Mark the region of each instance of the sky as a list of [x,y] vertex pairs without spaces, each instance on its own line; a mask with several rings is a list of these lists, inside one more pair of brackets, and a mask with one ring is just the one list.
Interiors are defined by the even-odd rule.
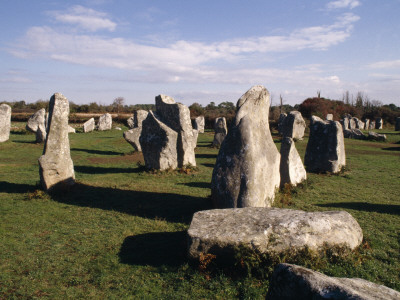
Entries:
[[308,97],[315,97],[319,91],[322,97],[341,100],[346,90],[355,96],[360,90],[371,100],[378,100],[385,104],[393,103],[400,106],[400,0],[283,0],[277,1],[255,0],[204,0],[200,1],[180,0],[85,0],[81,1],[31,0],[0,0],[0,101],[19,101],[34,102],[40,99],[47,100],[57,91],[79,105],[93,102],[108,105],[117,97],[124,97],[126,104],[153,104],[156,95],[165,94],[186,105],[196,102],[204,105],[229,101],[234,103],[253,85],[262,84],[270,91],[273,105],[278,104],[281,95],[285,104],[299,104]]

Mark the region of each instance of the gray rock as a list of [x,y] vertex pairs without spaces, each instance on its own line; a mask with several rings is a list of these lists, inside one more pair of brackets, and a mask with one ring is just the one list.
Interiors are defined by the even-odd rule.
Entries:
[[139,140],[142,132],[142,127],[137,127],[135,128],[134,128],[124,132],[123,135],[124,139],[130,144],[132,145],[135,150],[141,152],[142,150]]
[[131,117],[126,120],[128,128],[132,129],[132,128],[136,127],[134,125],[134,118],[133,116]]
[[285,136],[282,140],[280,155],[281,153],[280,170],[281,182],[280,184],[283,188],[285,184],[289,184],[295,186],[303,181],[307,178],[305,169],[301,159],[295,146],[293,139]]
[[395,127],[395,131],[400,131],[400,117],[397,117],[396,120]]
[[370,124],[368,129],[371,130],[375,129],[375,121],[370,121]]
[[349,124],[348,129],[356,129],[356,123],[354,119],[355,118],[349,118]]
[[364,129],[365,123],[363,122],[359,119],[355,117],[353,117],[353,119],[355,123],[356,129]]
[[144,110],[136,110],[138,111],[134,111],[133,120],[133,128],[142,127],[142,122],[146,119],[148,115],[148,111]]
[[83,129],[84,133],[90,132],[94,130],[95,128],[95,122],[94,118],[92,118],[90,119],[83,124]]
[[145,162],[145,166],[149,169],[158,169],[163,170],[171,168],[174,169],[178,167],[177,145],[178,133],[159,120],[151,110],[146,118],[143,122],[142,132],[139,139]]
[[32,132],[36,133],[37,130],[39,125],[42,125],[45,129],[46,127],[46,123],[45,125],[46,119],[46,112],[44,108],[42,108],[34,113],[28,120],[27,124],[26,125],[26,129]]
[[8,140],[10,135],[11,123],[11,108],[9,105],[5,104],[1,104],[0,107],[0,142],[4,142]]
[[326,116],[326,120],[333,120],[333,114],[327,114]]
[[288,264],[279,264],[275,269],[272,275],[268,292],[266,298],[270,300],[279,300],[284,299],[288,300],[307,299],[346,299],[369,300],[396,300],[400,299],[400,293],[385,286],[376,284],[360,278],[346,278],[330,277],[323,274],[300,266]]
[[365,124],[364,129],[367,130],[369,129],[370,123],[370,119],[365,119],[364,122]]
[[43,124],[39,124],[37,128],[35,133],[36,135],[36,143],[41,143],[45,142],[47,133],[46,130],[45,126]]
[[237,101],[237,110],[235,119],[219,151],[213,172],[211,186],[212,198],[215,206],[220,208],[241,207],[269,207],[273,202],[275,195],[275,190],[279,188],[280,180],[279,168],[280,160],[280,155],[274,143],[269,129],[268,116],[270,102],[269,93],[265,87],[258,85],[249,90]]
[[226,121],[225,117],[219,117],[215,119],[214,126],[215,135],[214,133],[213,147],[220,147],[226,136],[228,132],[227,128]]
[[196,146],[196,142],[193,135],[193,128],[191,124],[190,111],[188,107],[180,103],[176,103],[173,98],[165,95],[160,95],[155,98],[156,105],[157,118],[166,125],[178,133],[177,146],[178,164],[179,168],[188,165],[196,166],[196,163],[194,149]]
[[375,129],[383,129],[383,119],[381,118],[376,118],[375,123]]
[[285,113],[281,113],[279,117],[278,124],[278,132],[281,134],[283,134],[284,121],[287,116],[287,114]]
[[68,125],[69,103],[66,97],[59,93],[55,93],[51,98],[49,104],[49,118],[47,130],[47,135],[44,147],[43,155],[39,159],[39,169],[41,184],[45,190],[53,189],[58,184],[70,185],[74,184],[75,178],[73,164],[70,154],[70,148],[68,134]]
[[375,132],[371,131],[369,131],[368,134],[368,139],[371,140],[382,141],[386,141],[387,139],[386,135],[384,134],[379,134]]
[[68,125],[68,133],[76,133],[76,132],[75,128],[71,127],[73,126]]
[[340,121],[340,122],[342,126],[343,130],[348,130],[349,128],[349,118],[345,117]]
[[111,130],[112,126],[112,117],[109,113],[105,113],[105,114],[99,117],[98,125],[97,126],[97,130],[101,131],[110,130]]
[[366,138],[364,134],[363,134],[361,130],[357,129],[348,129],[343,131],[343,136],[346,138],[357,139],[364,140]]
[[197,143],[199,132],[197,129],[193,129],[193,138],[195,142],[194,143],[196,146],[197,144]]
[[199,131],[197,132],[199,133],[204,133],[205,121],[205,120],[204,116],[199,116],[194,119],[194,126],[193,128]]
[[282,133],[283,137],[289,137],[294,139],[295,140],[302,140],[304,135],[306,124],[300,112],[298,111],[291,111],[283,121],[282,129]]
[[246,247],[259,253],[267,253],[276,254],[307,248],[318,251],[325,247],[344,246],[353,249],[361,244],[363,237],[362,231],[358,223],[348,212],[342,211],[308,212],[299,210],[272,208],[261,208],[248,207],[244,208],[222,209],[207,210],[196,212],[188,229],[189,247],[189,257],[196,259],[202,254],[210,253],[216,255],[229,255],[234,247]]
[[323,121],[318,117],[312,116],[310,124],[310,135],[306,150],[305,159],[305,164],[307,172],[330,172],[335,173],[339,172],[346,163],[343,133],[342,127],[338,121]]

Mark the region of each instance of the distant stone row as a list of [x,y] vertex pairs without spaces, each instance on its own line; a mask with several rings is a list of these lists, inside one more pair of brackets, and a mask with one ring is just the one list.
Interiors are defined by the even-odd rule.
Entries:
[[[381,141],[386,141],[386,135],[377,133],[373,131],[369,131],[367,136],[360,130],[383,129],[383,122],[382,118],[376,118],[374,122],[368,119],[365,119],[364,122],[357,118],[350,115],[346,115],[343,119],[340,120],[343,128],[343,133],[345,138],[359,139],[363,140],[365,139]],[[396,130],[400,130],[400,118],[396,118]]]

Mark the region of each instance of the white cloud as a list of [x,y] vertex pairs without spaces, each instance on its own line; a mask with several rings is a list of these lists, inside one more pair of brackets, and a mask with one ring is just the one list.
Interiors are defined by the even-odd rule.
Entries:
[[79,5],[75,5],[70,9],[66,12],[62,12],[56,11],[48,13],[57,20],[56,21],[72,25],[76,25],[82,29],[92,32],[103,30],[114,31],[117,25],[116,23],[107,18],[107,14],[88,8]]
[[396,68],[400,68],[400,60],[394,60],[390,61],[381,61],[369,64],[368,66],[369,68],[378,69],[385,69]]
[[332,1],[326,4],[327,9],[331,9],[348,8],[353,9],[361,4],[361,2],[357,0],[339,0],[335,1]]

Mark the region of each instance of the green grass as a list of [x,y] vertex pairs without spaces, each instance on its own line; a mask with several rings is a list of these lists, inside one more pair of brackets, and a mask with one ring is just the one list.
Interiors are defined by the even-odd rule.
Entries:
[[[186,255],[186,232],[194,212],[212,208],[209,200],[211,175],[218,150],[209,147],[213,137],[212,133],[201,134],[196,152],[198,168],[193,172],[146,172],[143,168],[143,158],[122,137],[122,131],[95,132],[70,134],[71,153],[75,168],[77,184],[69,190],[50,196],[40,191],[37,159],[42,153],[43,145],[34,144],[35,136],[15,128],[9,141],[0,144],[0,299],[27,298],[181,298],[251,299],[264,298],[268,287],[268,279],[256,275],[240,276],[221,270],[209,274],[188,263]],[[276,206],[310,211],[325,210],[346,210],[356,218],[363,230],[365,239],[361,263],[355,260],[332,262],[319,265],[318,270],[330,275],[344,277],[359,277],[400,290],[400,133],[382,130],[389,137],[386,143],[346,139],[347,170],[339,175],[309,174],[305,184],[277,196]],[[303,159],[307,139],[295,143]],[[25,126],[14,123],[14,128]],[[279,148],[279,137],[274,136]]]

